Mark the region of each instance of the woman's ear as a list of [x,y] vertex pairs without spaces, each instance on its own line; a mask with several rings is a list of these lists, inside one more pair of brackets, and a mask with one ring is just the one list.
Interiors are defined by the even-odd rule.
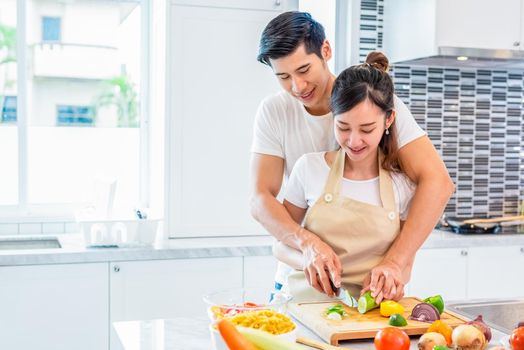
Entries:
[[386,129],[390,127],[394,121],[396,116],[396,112],[397,111],[393,110],[388,114],[390,115],[386,118],[385,125]]

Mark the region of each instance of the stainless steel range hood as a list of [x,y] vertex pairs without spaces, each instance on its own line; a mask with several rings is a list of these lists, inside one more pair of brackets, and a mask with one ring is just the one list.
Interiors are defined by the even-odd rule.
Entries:
[[439,66],[463,68],[465,67],[499,69],[515,69],[524,70],[524,51],[514,50],[506,50],[484,49],[456,47],[438,47],[438,55],[423,57],[395,62],[396,66],[404,64],[411,65]]
[[384,32],[383,50],[395,65],[401,64],[458,67],[468,67],[492,69],[524,69],[524,0],[397,0],[384,2]]

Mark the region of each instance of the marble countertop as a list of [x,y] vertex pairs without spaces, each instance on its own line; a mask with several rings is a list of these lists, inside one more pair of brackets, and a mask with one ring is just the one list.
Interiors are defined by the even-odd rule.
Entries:
[[[209,320],[206,318],[175,318],[173,319],[163,319],[143,321],[115,322],[113,325],[120,340],[123,349],[128,350],[208,350],[213,349],[209,327]],[[340,348],[349,348],[355,350],[371,350],[375,349],[372,340],[362,340],[354,341],[345,341],[340,344]],[[305,327],[297,322],[298,328],[297,335],[320,341],[320,339]],[[495,329],[492,329],[492,339],[489,346],[501,345],[501,340],[507,335]],[[417,344],[418,337],[412,337],[410,350],[418,350]],[[305,346],[304,349],[313,349]]]
[[[58,238],[61,248],[15,250],[0,250],[0,266],[75,263],[104,262],[142,260],[157,260],[220,257],[239,256],[257,256],[270,255],[273,238],[268,236],[217,237],[166,239],[158,239],[153,246],[147,247],[123,248],[86,248],[82,236],[77,234],[52,235]],[[486,246],[524,245],[524,234],[496,234],[474,235],[461,235],[435,229],[423,245],[422,249],[443,248],[462,248]],[[0,240],[21,238],[23,236],[2,236]],[[47,236],[39,235],[39,240]]]

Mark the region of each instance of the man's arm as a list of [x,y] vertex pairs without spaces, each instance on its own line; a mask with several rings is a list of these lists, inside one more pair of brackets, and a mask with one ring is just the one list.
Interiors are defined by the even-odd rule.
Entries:
[[455,189],[454,185],[443,162],[427,136],[423,136],[402,147],[398,152],[403,169],[410,179],[417,185],[414,196],[412,199],[409,213],[407,219],[402,228],[399,236],[395,241],[385,256],[385,260],[390,260],[402,267],[407,266],[414,258],[416,253],[432,231],[439,220],[447,204]]
[[290,247],[301,251],[304,256],[304,271],[309,283],[316,289],[330,296],[334,295],[330,281],[331,279],[336,287],[340,287],[342,266],[338,257],[331,247],[325,243],[317,236],[299,225],[291,216],[284,206],[276,198],[281,187],[284,170],[284,159],[275,156],[252,153],[251,164],[251,214],[268,231],[277,239]]
[[[402,147],[399,151],[400,159],[403,169],[410,179],[417,184],[414,196],[412,200],[407,220],[402,227],[399,235],[393,243],[380,264],[371,271],[372,277],[369,287],[376,296],[382,292],[385,299],[394,296],[390,293],[393,280],[407,283],[406,277],[409,277],[411,269],[416,253],[432,231],[442,214],[449,199],[454,191],[454,185],[443,162],[427,136],[423,136]],[[379,277],[384,275],[384,270],[389,277],[384,290],[379,284]]]
[[280,157],[268,155],[253,153],[251,159],[251,196],[250,200],[252,216],[270,233],[278,240],[295,249],[300,249],[305,237],[297,235],[301,228],[300,224],[294,221],[283,205],[276,198],[281,188],[284,171],[284,160]]

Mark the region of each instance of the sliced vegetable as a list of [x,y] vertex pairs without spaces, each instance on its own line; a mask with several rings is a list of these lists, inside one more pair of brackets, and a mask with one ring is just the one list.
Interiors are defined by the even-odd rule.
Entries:
[[385,317],[388,317],[394,314],[402,314],[404,311],[404,307],[398,303],[394,301],[390,300],[387,300],[380,303],[380,314]]
[[472,321],[467,322],[466,324],[470,324],[474,326],[480,330],[484,335],[488,343],[491,340],[492,336],[491,330],[482,319],[482,315],[478,315],[477,318],[476,318]]
[[358,300],[358,304],[357,308],[359,312],[359,313],[364,314],[369,311],[375,308],[376,308],[380,306],[375,302],[375,300],[371,295],[371,293],[372,292],[368,291],[362,295]]
[[219,332],[230,350],[257,350],[255,346],[246,339],[236,328],[231,322],[226,319],[222,319],[218,321],[217,326]]
[[444,310],[444,306],[445,306],[443,299],[441,295],[434,295],[436,296],[432,296],[425,299],[423,301],[432,305],[436,307],[440,315],[441,314],[442,314]]
[[418,349],[421,350],[433,350],[436,345],[440,345],[444,346],[447,345],[446,338],[445,340],[444,336],[439,333],[434,332],[430,332],[422,335],[418,342]]
[[513,350],[524,350],[524,327],[519,327],[514,330],[513,331],[511,335],[509,340]]
[[328,313],[326,317],[327,319],[340,321],[341,319],[342,321],[342,317],[339,313],[333,312],[329,313]]
[[441,345],[437,345],[432,349],[435,350],[454,350],[446,346]]
[[400,314],[394,314],[390,316],[388,323],[389,325],[397,327],[402,327],[407,325],[407,322],[405,318]]
[[414,320],[425,322],[433,322],[440,319],[440,315],[436,307],[431,304],[425,303],[418,303],[413,309],[409,319]]
[[260,350],[306,350],[306,348],[293,342],[288,341],[275,336],[263,331],[251,328],[237,327],[241,334]]
[[345,316],[346,314],[346,312],[343,305],[341,304],[337,304],[333,305],[328,308],[327,307],[326,314],[328,315],[334,313],[338,314],[341,316]]
[[376,335],[374,339],[374,343],[376,350],[409,350],[410,344],[410,339],[408,335],[403,331],[397,328],[388,327],[379,331]]
[[441,334],[445,337],[448,346],[451,345],[452,341],[451,335],[453,330],[453,328],[443,321],[441,320],[436,320],[431,324],[426,332],[436,332]]
[[452,343],[455,349],[460,350],[482,350],[486,347],[487,343],[484,334],[480,330],[473,326],[464,324],[458,326],[453,330],[452,337]]

